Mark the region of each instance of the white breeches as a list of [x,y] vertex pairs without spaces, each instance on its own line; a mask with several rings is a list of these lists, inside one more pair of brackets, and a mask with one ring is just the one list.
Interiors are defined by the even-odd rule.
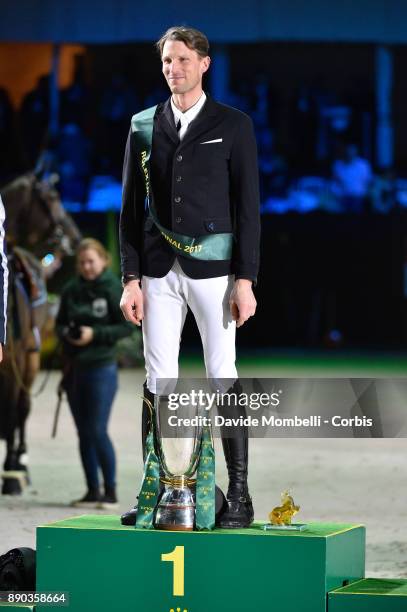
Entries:
[[204,279],[193,279],[185,275],[176,259],[171,270],[163,278],[142,277],[142,288],[144,300],[144,317],[142,325],[145,362],[147,374],[147,386],[152,393],[156,393],[156,380],[161,378],[166,379],[178,379],[178,360],[181,336],[188,306],[194,315],[202,341],[205,365],[207,378],[237,379],[235,343],[236,325],[231,316],[229,306],[229,298],[234,282],[233,275]]

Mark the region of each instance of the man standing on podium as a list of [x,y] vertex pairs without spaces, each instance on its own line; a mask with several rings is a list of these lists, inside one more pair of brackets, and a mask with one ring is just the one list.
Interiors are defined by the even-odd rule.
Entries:
[[[188,305],[194,316],[201,336],[207,377],[211,379],[237,379],[235,360],[235,330],[255,314],[256,302],[252,289],[258,274],[260,229],[257,148],[251,119],[239,110],[216,102],[202,88],[202,78],[210,66],[209,45],[205,35],[192,27],[171,27],[157,43],[162,63],[162,71],[172,94],[167,101],[158,105],[154,111],[148,178],[146,182],[144,164],[137,153],[134,117],[127,141],[123,173],[123,196],[120,223],[120,243],[123,290],[121,308],[127,320],[142,327],[147,378],[143,392],[150,401],[154,400],[157,379],[177,379],[180,340]],[[223,528],[249,527],[253,519],[253,507],[247,484],[248,462],[248,440],[247,435],[222,439],[229,479],[227,503],[216,523]],[[142,417],[143,451],[149,426],[149,412],[144,403]],[[123,524],[135,524],[136,508],[121,516]],[[146,208],[146,189],[150,192],[149,203]]]

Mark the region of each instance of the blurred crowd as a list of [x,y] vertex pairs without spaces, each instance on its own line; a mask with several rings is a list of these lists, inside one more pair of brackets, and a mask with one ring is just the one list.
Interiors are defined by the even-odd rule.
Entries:
[[[407,198],[407,185],[392,169],[375,173],[371,162],[372,152],[371,137],[373,112],[366,108],[359,108],[320,86],[299,87],[289,113],[292,133],[288,144],[279,137],[278,97],[273,90],[271,77],[257,74],[252,83],[245,81],[235,84],[224,101],[249,114],[254,122],[258,145],[261,197],[263,212],[283,213],[290,211],[306,212],[314,210],[361,213],[372,210],[382,212],[404,205]],[[141,109],[166,99],[169,95],[164,86],[152,88],[148,95],[141,95],[123,73],[113,72],[104,87],[90,87],[79,70],[71,85],[59,92],[58,130],[49,133],[50,113],[49,76],[42,76],[34,89],[26,94],[19,109],[14,109],[5,90],[0,88],[0,184],[27,170],[40,167],[50,173],[55,172],[60,176],[60,190],[64,203],[76,203],[78,207],[70,210],[86,210],[95,188],[107,191],[116,185],[112,199],[119,199],[123,154],[131,116]]]

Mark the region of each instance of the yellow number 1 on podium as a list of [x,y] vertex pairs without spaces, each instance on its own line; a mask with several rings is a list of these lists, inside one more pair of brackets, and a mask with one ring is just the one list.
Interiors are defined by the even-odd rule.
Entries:
[[176,546],[174,550],[170,553],[162,554],[160,559],[163,561],[169,561],[174,563],[173,572],[173,596],[184,596],[184,546]]

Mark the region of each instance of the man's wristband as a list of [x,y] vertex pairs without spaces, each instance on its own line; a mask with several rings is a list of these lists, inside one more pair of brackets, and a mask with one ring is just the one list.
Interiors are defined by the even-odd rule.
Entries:
[[123,274],[121,278],[122,286],[123,287],[128,283],[131,281],[138,280],[139,280],[139,276],[135,274]]

